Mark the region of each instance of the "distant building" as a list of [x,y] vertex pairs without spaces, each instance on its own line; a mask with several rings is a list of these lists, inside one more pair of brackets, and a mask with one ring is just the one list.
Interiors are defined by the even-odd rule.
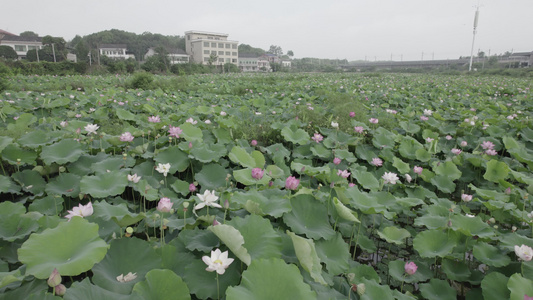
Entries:
[[228,34],[197,31],[186,31],[185,36],[186,52],[194,62],[205,64],[209,64],[210,62],[215,65],[222,65],[226,63],[231,63],[237,65],[239,64],[238,59],[238,41],[227,40]]
[[41,37],[23,37],[11,34],[5,31],[0,30],[0,46],[8,46],[14,49],[18,55],[18,59],[25,59],[28,51],[33,50],[42,49],[43,46]]
[[255,72],[259,71],[258,64],[258,55],[246,53],[240,53],[238,58],[239,64],[239,69],[243,72]]
[[112,59],[117,60],[125,60],[129,58],[135,58],[134,55],[127,52],[127,45],[125,44],[101,44],[98,49],[101,56],[106,56]]
[[[184,50],[180,49],[172,49],[168,50],[167,48],[168,55],[167,55],[169,59],[171,64],[177,64],[188,63],[189,61],[189,56]],[[154,47],[148,49],[148,52],[144,55],[145,59],[156,54],[155,49]]]
[[518,66],[521,67],[532,67],[533,65],[533,51],[531,52],[519,52],[513,53],[509,56],[509,60],[512,61],[518,62]]

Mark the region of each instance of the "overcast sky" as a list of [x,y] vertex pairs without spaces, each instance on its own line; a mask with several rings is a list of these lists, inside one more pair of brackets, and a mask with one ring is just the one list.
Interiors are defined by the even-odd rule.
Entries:
[[82,36],[109,29],[118,29],[139,34],[146,32],[183,36],[185,31],[194,30],[225,33],[229,34],[229,39],[267,50],[270,45],[280,45],[285,53],[292,49],[296,58],[309,57],[357,60],[391,60],[419,60],[456,58],[470,55],[475,10],[478,3],[480,12],[474,52],[480,49],[486,53],[497,54],[512,50],[516,52],[533,51],[533,0],[301,0],[271,0],[265,1],[243,0],[200,0],[190,1],[168,0],[143,1],[135,0],[21,0],[13,1],[3,0],[1,5],[0,29],[16,34],[26,31],[34,31],[41,36],[48,35],[63,37],[67,41],[78,35]]

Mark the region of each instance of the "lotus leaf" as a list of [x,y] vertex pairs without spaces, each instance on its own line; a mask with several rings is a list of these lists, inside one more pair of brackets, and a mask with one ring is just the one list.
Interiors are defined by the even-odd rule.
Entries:
[[453,249],[457,244],[457,240],[454,234],[447,233],[440,230],[426,230],[418,233],[413,241],[413,246],[415,250],[419,253],[421,257],[443,257],[451,253]]
[[155,300],[162,299],[167,299],[169,298],[179,300],[184,300],[191,299],[187,285],[183,281],[180,277],[170,270],[157,269],[153,269],[146,274],[146,280],[136,283],[133,288],[133,292],[143,299],[147,300],[151,299]]
[[457,299],[457,292],[454,288],[450,287],[447,281],[438,279],[432,278],[429,283],[420,284],[420,290],[422,295],[425,299],[434,300],[452,300]]
[[219,224],[221,225],[211,226],[207,228],[214,233],[242,262],[249,266],[251,262],[251,257],[244,245],[245,242],[243,237],[239,231],[232,226],[223,224]]
[[502,253],[502,251],[496,247],[483,242],[479,242],[473,246],[473,253],[474,257],[489,266],[499,267],[503,267],[509,264],[511,260],[509,256]]
[[287,231],[287,235],[291,237],[293,244],[294,250],[299,261],[303,268],[310,274],[314,281],[323,285],[327,285],[327,283],[322,276],[322,269],[321,262],[316,251],[315,245],[313,239],[306,239],[295,234],[293,232]]
[[509,299],[510,295],[510,291],[506,288],[509,280],[510,279],[501,273],[497,272],[491,272],[484,277],[481,283],[482,290],[484,299],[488,300],[492,300]]
[[89,194],[93,197],[98,198],[103,198],[118,195],[124,192],[125,188],[128,184],[127,176],[124,172],[118,171],[112,171],[106,173],[100,174],[96,176],[83,176],[80,182],[80,189],[81,193],[85,194]]
[[49,146],[44,146],[41,153],[41,158],[45,163],[49,165],[55,163],[62,165],[67,164],[65,163],[75,162],[84,152],[79,142],[73,140],[65,139],[53,144]]
[[315,198],[309,195],[301,195],[291,199],[290,201],[292,208],[291,212],[286,213],[282,216],[284,221],[296,234],[305,234],[308,238],[317,239],[323,238],[327,240],[335,236],[335,232],[329,222],[326,206],[315,199]]

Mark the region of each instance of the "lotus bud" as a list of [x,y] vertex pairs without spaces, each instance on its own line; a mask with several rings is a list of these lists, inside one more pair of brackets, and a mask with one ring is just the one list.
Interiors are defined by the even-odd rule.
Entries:
[[517,228],[516,226],[512,226],[512,232],[514,232],[518,229]]
[[493,227],[494,229],[498,229],[498,225],[494,225]]
[[494,218],[490,218],[489,221],[491,223],[495,223],[496,222]]
[[362,284],[357,284],[357,292],[359,296],[361,296],[365,293],[366,289],[366,287],[364,283],[360,283]]
[[47,281],[47,284],[51,287],[55,287],[61,283],[62,279],[57,269],[58,268],[54,268]]
[[355,273],[348,273],[347,276],[348,281],[351,282],[355,279]]
[[224,207],[225,209],[229,209],[229,202],[227,198],[224,202]]
[[511,193],[511,187],[509,187],[505,190],[505,194],[510,195]]
[[215,219],[217,218],[213,219],[213,226],[220,225],[220,223]]
[[62,296],[66,293],[66,287],[62,284],[57,284],[59,285],[55,286],[54,291],[55,289],[55,295]]

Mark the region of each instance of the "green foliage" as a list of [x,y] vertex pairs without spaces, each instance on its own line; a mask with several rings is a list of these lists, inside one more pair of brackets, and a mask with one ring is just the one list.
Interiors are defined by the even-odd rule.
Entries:
[[133,75],[133,76],[128,84],[129,89],[130,88],[137,89],[142,89],[146,90],[150,89],[153,85],[154,77],[150,73],[142,72],[138,72],[134,74]]
[[1,45],[0,48],[0,57],[1,57],[7,60],[13,60],[18,58],[18,56],[16,52],[13,48],[9,46]]

